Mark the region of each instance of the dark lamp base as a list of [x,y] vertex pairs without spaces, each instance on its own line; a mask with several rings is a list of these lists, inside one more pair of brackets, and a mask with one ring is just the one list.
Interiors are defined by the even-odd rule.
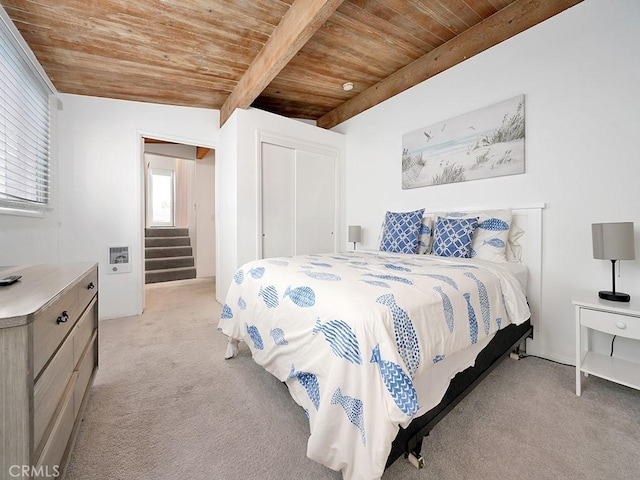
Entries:
[[630,295],[625,293],[606,291],[599,291],[599,297],[603,299],[611,301],[624,302],[630,302]]

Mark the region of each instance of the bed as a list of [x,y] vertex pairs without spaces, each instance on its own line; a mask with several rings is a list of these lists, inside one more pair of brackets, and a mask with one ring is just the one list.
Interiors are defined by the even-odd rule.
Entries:
[[[471,258],[385,251],[351,251],[259,260],[245,264],[235,274],[223,308],[218,330],[230,338],[226,358],[236,355],[240,340],[248,346],[255,361],[287,385],[290,393],[309,419],[310,433],[307,451],[308,457],[342,473],[346,480],[380,478],[385,468],[402,455],[419,454],[423,436],[506,355],[533,334],[531,299],[537,297],[538,258],[532,261],[534,268],[521,262],[497,262],[480,255]],[[485,225],[500,226],[488,234],[500,231],[506,245],[506,235],[521,224],[520,237],[528,237],[525,246],[539,258],[539,247],[535,247],[539,226],[540,209],[509,210],[509,222],[506,228],[492,214],[484,215]],[[476,245],[497,246],[493,237]],[[421,210],[418,214],[424,227],[428,214]],[[431,238],[432,227],[420,230]]]

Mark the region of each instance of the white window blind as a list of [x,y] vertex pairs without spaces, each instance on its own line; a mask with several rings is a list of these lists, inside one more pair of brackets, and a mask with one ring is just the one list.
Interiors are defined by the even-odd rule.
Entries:
[[0,208],[42,211],[50,209],[50,96],[51,90],[15,38],[8,25],[0,17]]

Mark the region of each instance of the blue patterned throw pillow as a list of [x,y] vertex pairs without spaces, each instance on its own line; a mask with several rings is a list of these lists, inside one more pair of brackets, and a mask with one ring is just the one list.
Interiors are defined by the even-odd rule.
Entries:
[[436,223],[434,231],[434,241],[432,249],[432,253],[439,256],[449,257],[470,258],[471,243],[473,238],[474,232],[478,225],[478,218],[448,218],[438,217]]
[[380,251],[385,251],[399,253],[416,254],[418,247],[418,238],[420,233],[422,216],[423,216],[424,209],[408,212],[386,212],[382,233],[380,247]]

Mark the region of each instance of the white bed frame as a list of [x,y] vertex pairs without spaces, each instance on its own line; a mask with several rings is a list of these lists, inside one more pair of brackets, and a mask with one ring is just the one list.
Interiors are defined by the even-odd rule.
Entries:
[[425,210],[426,215],[441,212],[463,211],[470,212],[485,210],[493,210],[507,208],[512,208],[513,222],[525,232],[518,242],[522,247],[521,262],[528,267],[527,297],[531,312],[531,323],[534,327],[534,339],[527,339],[526,350],[529,354],[540,355],[540,345],[541,333],[543,326],[541,321],[542,317],[542,212],[545,207],[544,202],[521,206],[485,206],[430,208]]

